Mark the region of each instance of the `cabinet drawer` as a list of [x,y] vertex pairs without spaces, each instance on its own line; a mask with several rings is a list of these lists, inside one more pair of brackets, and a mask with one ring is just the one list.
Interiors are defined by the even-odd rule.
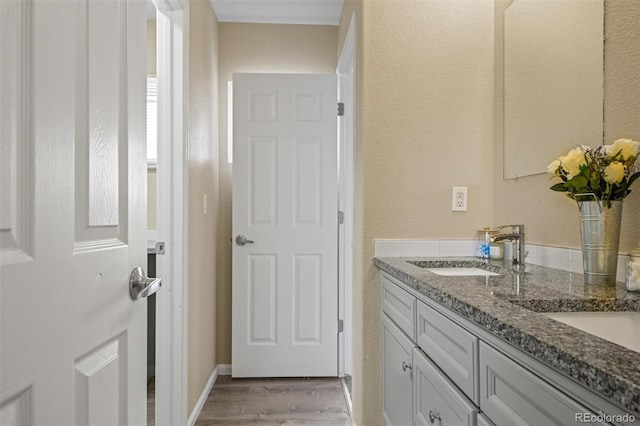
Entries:
[[382,320],[382,406],[383,425],[388,426],[412,425],[412,396],[413,388],[411,375],[412,371],[412,352],[415,344],[383,313]]
[[387,314],[389,318],[395,322],[411,339],[415,341],[415,320],[416,298],[392,282],[384,275],[382,275],[382,311]]
[[426,304],[418,300],[417,307],[417,344],[463,392],[473,401],[477,404],[479,403],[479,383],[477,371],[478,355],[478,338]]
[[480,370],[481,392],[480,408],[494,422],[499,425],[571,425],[576,424],[576,413],[593,413],[571,398],[496,350],[482,342],[480,346]]
[[456,388],[422,352],[417,348],[413,350],[414,380],[414,424],[428,426],[435,424],[444,426],[451,425],[464,425],[475,426],[478,409]]

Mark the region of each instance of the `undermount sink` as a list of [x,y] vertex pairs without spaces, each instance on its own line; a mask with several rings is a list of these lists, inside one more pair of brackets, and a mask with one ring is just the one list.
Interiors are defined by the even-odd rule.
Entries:
[[469,259],[460,258],[456,259],[422,260],[409,260],[406,262],[438,275],[447,276],[498,276],[505,272],[501,268],[495,265],[488,264],[487,262],[474,258]]
[[550,318],[599,337],[640,353],[640,312],[634,312],[625,311],[621,312],[565,312],[541,313]]
[[479,268],[473,267],[439,267],[435,268],[424,268],[431,272],[439,275],[450,276],[491,276],[500,275],[500,274]]

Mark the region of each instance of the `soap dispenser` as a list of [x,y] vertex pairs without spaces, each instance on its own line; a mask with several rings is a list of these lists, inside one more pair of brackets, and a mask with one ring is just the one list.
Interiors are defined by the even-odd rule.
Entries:
[[630,253],[627,267],[626,282],[626,287],[628,291],[635,292],[640,292],[640,249],[636,249]]
[[485,228],[477,231],[478,239],[479,257],[483,259],[490,259],[490,239],[492,235],[490,228]]
[[495,242],[490,241],[491,237],[498,234],[498,230],[495,230],[487,227],[477,231],[479,244],[478,243],[479,251],[479,256],[483,259],[504,259],[504,245],[503,241]]

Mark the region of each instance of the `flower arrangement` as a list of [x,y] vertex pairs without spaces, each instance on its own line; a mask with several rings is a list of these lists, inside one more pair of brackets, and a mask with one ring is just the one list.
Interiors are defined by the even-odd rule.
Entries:
[[603,145],[594,149],[589,146],[582,145],[572,150],[566,155],[558,158],[548,165],[548,172],[559,178],[563,181],[554,185],[550,189],[554,191],[563,192],[572,199],[581,194],[592,194],[608,208],[611,208],[611,201],[622,200],[631,192],[629,188],[634,181],[640,177],[640,164],[634,166],[640,150],[640,143],[629,139],[619,139],[610,145]]

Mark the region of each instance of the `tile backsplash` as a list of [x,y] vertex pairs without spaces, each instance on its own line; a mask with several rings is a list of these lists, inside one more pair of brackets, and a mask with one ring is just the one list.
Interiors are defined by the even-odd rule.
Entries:
[[[450,256],[476,256],[478,252],[478,242],[474,240],[422,240],[376,239],[375,244],[375,257],[427,257]],[[525,263],[537,265],[579,273],[583,273],[582,256],[581,250],[567,248],[546,246],[531,244],[526,244],[526,252]],[[617,281],[624,281],[628,259],[628,255],[618,255]],[[505,243],[505,258],[511,257],[511,243]]]

